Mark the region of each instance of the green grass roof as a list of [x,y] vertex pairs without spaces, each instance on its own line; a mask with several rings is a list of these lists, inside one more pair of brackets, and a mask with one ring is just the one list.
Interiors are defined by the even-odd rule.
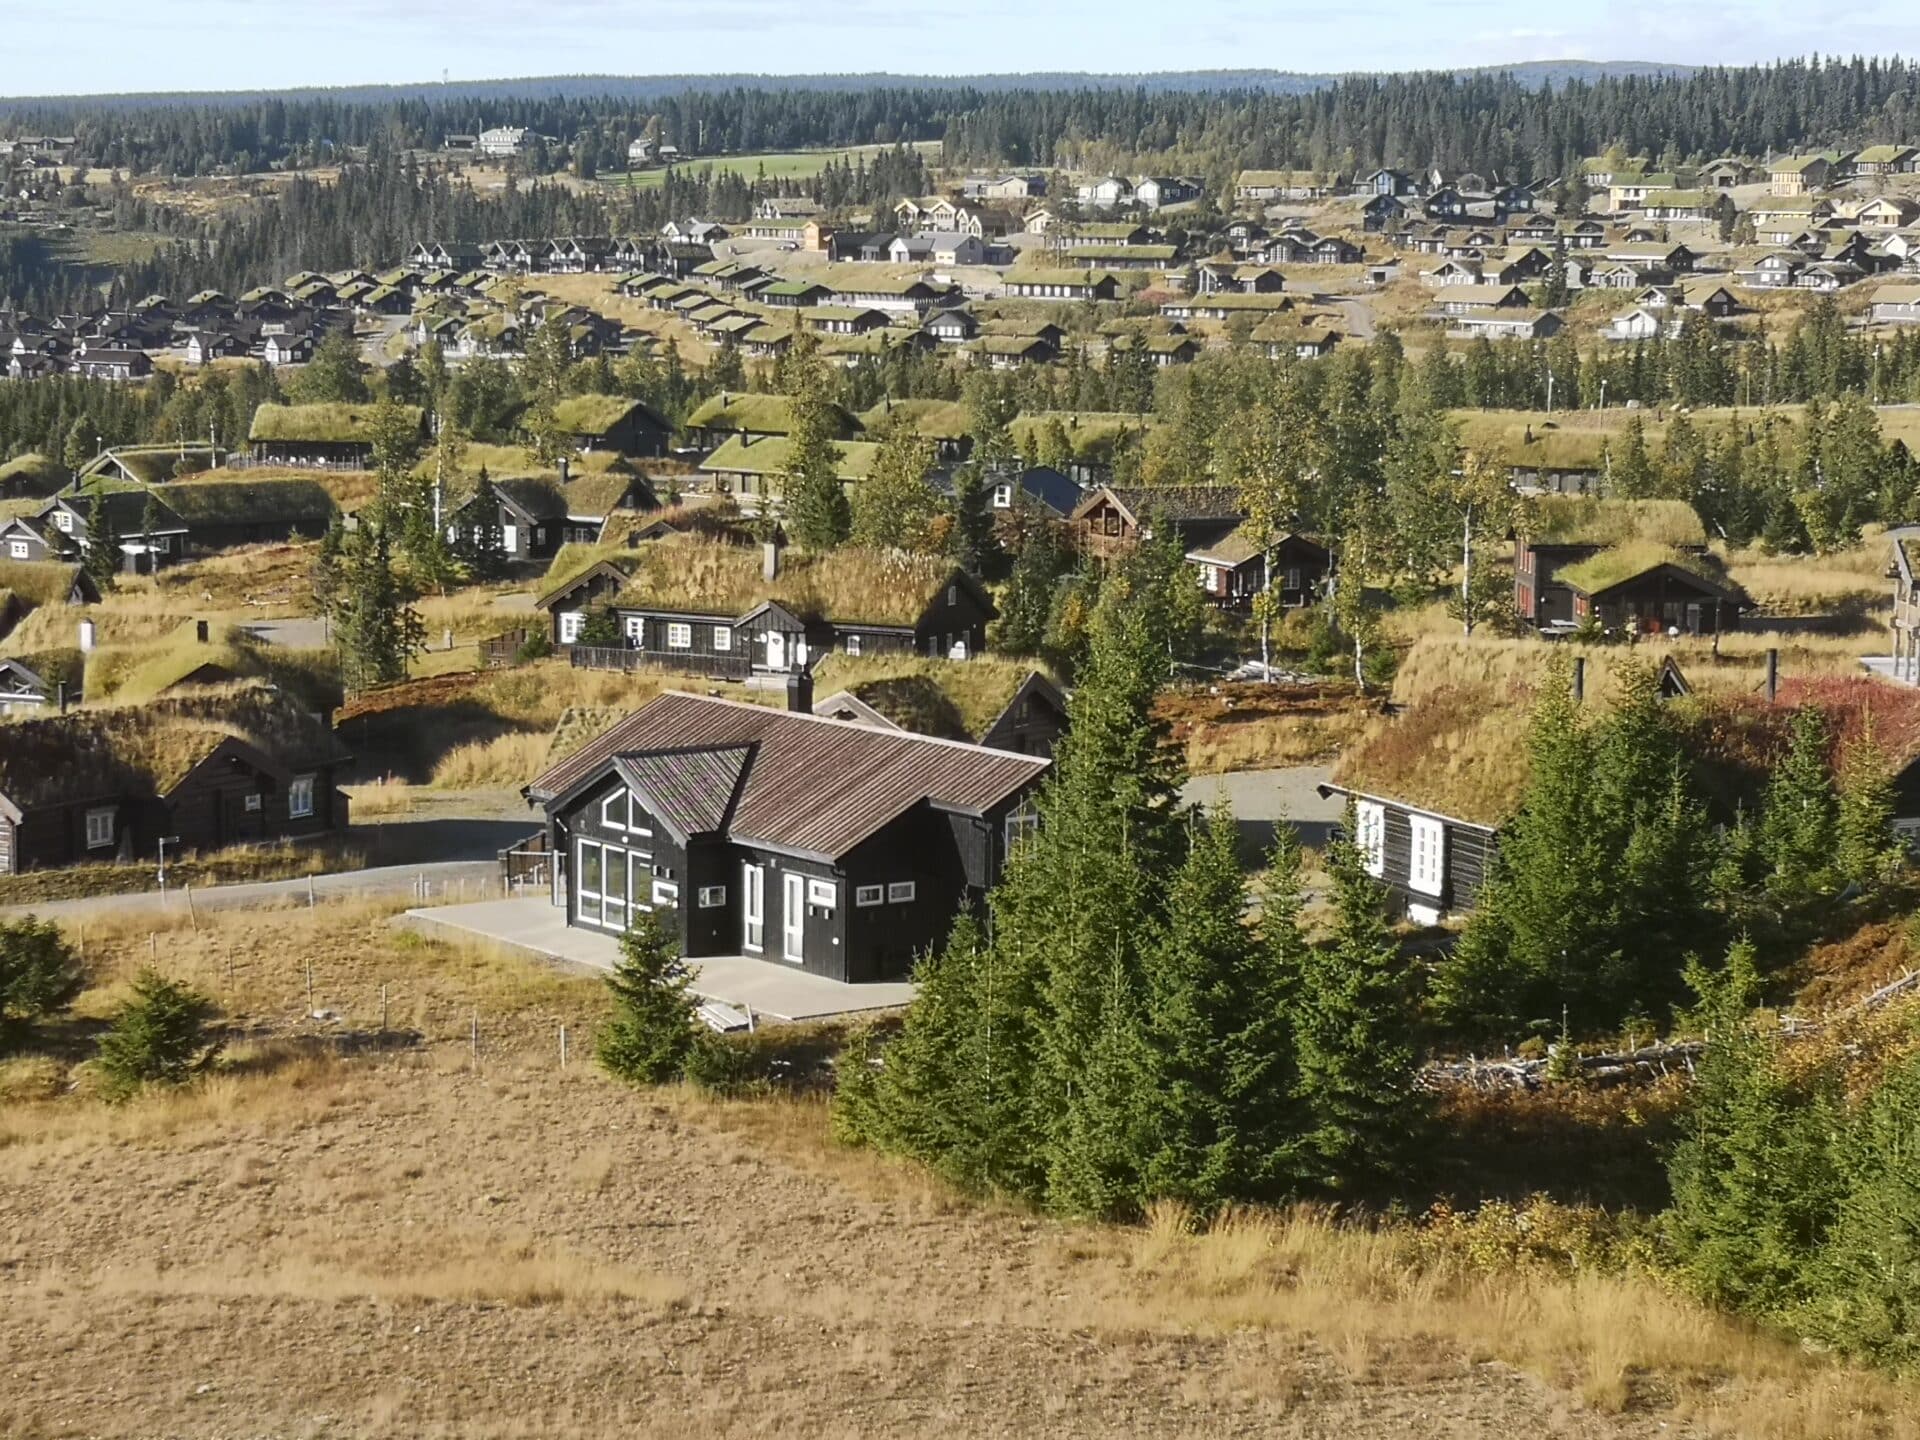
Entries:
[[823,617],[842,622],[863,621],[885,625],[912,625],[955,571],[951,560],[846,547],[820,555],[786,552],[778,578],[764,581],[760,548],[706,540],[670,539],[645,548],[617,604],[641,608],[734,617],[770,599],[805,617]]
[[[762,435],[785,435],[791,428],[790,402],[787,396],[742,392],[725,392],[702,403],[686,420],[686,429],[732,430]],[[860,432],[860,422],[849,412],[835,406],[835,438],[847,438]]]
[[[771,475],[783,472],[787,464],[790,446],[786,437],[767,435],[756,439],[740,436],[731,437],[701,464],[701,471]],[[881,446],[872,442],[836,441],[836,449],[839,453],[836,469],[841,481],[855,481],[866,478]]]
[[77,564],[49,561],[24,561],[0,559],[0,588],[9,591],[28,604],[36,607],[64,602],[71,592],[80,568]]
[[1004,281],[1005,285],[1091,286],[1116,279],[1108,272],[1097,269],[1085,269],[1034,267],[1016,267],[1005,274]]
[[40,496],[51,494],[68,482],[72,475],[65,466],[37,452],[22,455],[0,466],[0,495],[15,493]]
[[1667,546],[1705,546],[1707,539],[1704,524],[1692,506],[1680,500],[1615,500],[1573,496],[1548,496],[1536,500],[1530,510],[1527,527],[1535,543],[1565,545],[1617,545],[1629,542],[1644,542]]
[[917,435],[938,440],[957,440],[969,434],[969,414],[964,402],[932,399],[898,399],[881,402],[860,415],[861,424],[868,433],[879,433],[890,425],[903,425]]
[[576,435],[601,436],[614,428],[636,411],[662,425],[666,424],[641,401],[619,396],[589,394],[569,397],[554,405],[555,421],[564,432]]
[[[372,424],[377,407],[370,404],[326,403],[321,404],[290,405],[262,404],[255,412],[249,438],[255,442],[297,442],[359,444],[371,444]],[[401,406],[403,412],[415,427],[424,427],[424,413],[419,406]]]
[[266,480],[220,480],[170,483],[162,491],[166,505],[190,525],[294,522],[319,534],[337,511],[331,494],[316,480],[293,478]]
[[1663,565],[1670,565],[1686,571],[1719,588],[1730,588],[1724,576],[1711,561],[1704,556],[1648,541],[1633,541],[1606,549],[1589,559],[1559,571],[1556,579],[1585,594],[1597,594]]

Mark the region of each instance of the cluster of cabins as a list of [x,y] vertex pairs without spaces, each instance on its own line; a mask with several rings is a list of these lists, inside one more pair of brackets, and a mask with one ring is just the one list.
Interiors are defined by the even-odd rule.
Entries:
[[152,374],[155,360],[165,356],[182,365],[199,366],[223,358],[246,359],[274,366],[299,364],[310,358],[315,344],[330,331],[351,327],[352,315],[325,282],[316,288],[305,276],[298,285],[257,288],[235,299],[217,291],[202,291],[180,302],[155,294],[130,305],[39,317],[18,309],[0,310],[0,372],[10,378],[31,380],[67,375],[114,381],[140,380]]

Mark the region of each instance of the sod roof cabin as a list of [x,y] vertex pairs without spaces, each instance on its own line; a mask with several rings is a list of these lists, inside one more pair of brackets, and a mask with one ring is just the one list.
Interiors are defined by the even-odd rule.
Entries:
[[490,516],[481,516],[474,506],[479,496],[477,479],[463,486],[458,496],[449,499],[449,525],[474,528],[489,524],[498,527],[502,550],[511,560],[549,560],[567,545],[599,545],[610,521],[617,515],[636,515],[659,508],[650,480],[621,466],[566,475],[511,475],[490,480],[497,510]]
[[334,780],[348,758],[326,721],[270,686],[242,685],[166,698],[137,706],[90,709],[9,724],[0,747],[0,875],[85,862],[151,860],[163,835],[182,852],[316,836],[345,828],[348,807]]
[[146,485],[165,483],[176,476],[210,470],[221,463],[222,450],[206,442],[117,446],[104,450],[80,469],[76,478],[83,481],[95,478]]
[[331,647],[307,649],[270,644],[238,626],[203,620],[188,620],[157,640],[100,646],[85,658],[85,694],[88,702],[139,703],[182,691],[256,680],[272,684],[309,711],[331,712],[343,702],[338,653]]
[[674,430],[670,422],[642,401],[609,395],[582,395],[565,398],[554,406],[554,418],[559,429],[570,437],[577,448],[588,451],[608,451],[633,457],[656,457],[666,454]]
[[[377,406],[369,404],[326,403],[301,405],[263,404],[256,411],[248,434],[254,460],[264,463],[283,464],[321,463],[364,467],[371,461]],[[403,417],[424,439],[426,431],[424,410],[417,406],[400,406]]]
[[[1102,478],[1122,449],[1139,444],[1157,424],[1152,417],[1126,412],[1061,411],[1022,411],[1009,424],[1009,434],[1022,456],[1045,463],[1060,463],[1062,459],[1076,478],[1084,483]],[[1068,453],[1064,458],[1049,454],[1050,448],[1063,438]]]
[[22,561],[0,558],[0,589],[9,592],[28,609],[51,605],[81,605],[97,603],[100,597],[97,587],[78,563],[63,561]]
[[[703,448],[716,447],[732,435],[785,437],[792,429],[791,400],[783,395],[724,392],[702,403],[688,418],[684,427],[695,444]],[[861,423],[849,412],[835,405],[832,411],[832,433],[836,439],[849,439],[861,434]]]
[[1637,635],[1680,634],[1710,636],[1734,628],[1751,601],[1711,555],[1640,540],[1607,548],[1558,572],[1555,581],[1572,595],[1574,624],[1596,621],[1604,630]]
[[69,482],[71,474],[65,466],[37,452],[30,452],[0,465],[0,499],[19,497],[43,497],[53,494]]
[[847,547],[817,555],[675,536],[636,551],[601,560],[550,588],[535,604],[553,616],[555,644],[575,645],[588,611],[603,607],[615,614],[624,646],[655,663],[722,673],[797,672],[830,650],[860,656],[906,651],[937,658],[962,658],[984,652],[987,624],[997,613],[986,589],[959,568],[936,558]]
[[1543,496],[1531,503],[1514,529],[1515,606],[1521,617],[1541,627],[1572,624],[1576,619],[1573,587],[1563,578],[1564,572],[1617,547],[1658,547],[1696,555],[1706,552],[1706,528],[1694,508],[1680,500],[1616,500],[1577,496]]
[[868,437],[879,440],[891,429],[900,428],[934,443],[937,456],[943,460],[964,460],[972,448],[969,411],[963,402],[932,399],[895,399],[882,401],[857,417]]
[[874,658],[833,655],[816,667],[814,714],[856,723],[876,724],[949,739],[969,741],[1016,753],[1050,756],[1069,723],[1067,695],[1049,675],[1026,662],[983,656],[962,667],[923,658],[894,655]]
[[[790,459],[791,447],[787,437],[738,435],[724,441],[699,467],[702,474],[710,477],[720,492],[747,495],[778,494]],[[868,477],[881,448],[876,442],[856,440],[835,441],[835,473],[843,484],[853,484]]]
[[219,479],[168,483],[160,493],[167,507],[186,524],[189,545],[196,550],[212,550],[253,543],[285,541],[297,537],[316,538],[324,532],[339,511],[328,489],[317,481],[296,477],[271,479]]
[[1223,540],[1247,518],[1235,486],[1207,486],[1119,487],[1099,484],[1087,492],[1070,518],[1078,543],[1090,554],[1106,558],[1125,552],[1150,536],[1157,516],[1173,526],[1178,534],[1184,551],[1203,550]]

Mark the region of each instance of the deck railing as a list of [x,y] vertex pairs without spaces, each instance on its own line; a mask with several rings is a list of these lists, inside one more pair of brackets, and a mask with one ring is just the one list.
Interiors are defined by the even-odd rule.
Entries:
[[569,647],[570,664],[575,668],[618,671],[632,673],[656,670],[703,675],[716,679],[743,680],[753,672],[751,658],[745,655],[720,655],[655,651],[624,647],[575,646]]

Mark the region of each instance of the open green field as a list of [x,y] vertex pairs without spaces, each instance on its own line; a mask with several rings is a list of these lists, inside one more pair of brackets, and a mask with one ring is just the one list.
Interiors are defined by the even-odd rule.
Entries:
[[[810,178],[820,173],[829,161],[844,160],[850,162],[862,155],[870,158],[893,147],[882,144],[832,149],[697,157],[682,162],[680,168],[695,171],[709,166],[716,171],[733,171],[750,180],[763,175],[770,180]],[[658,187],[666,174],[665,169],[649,169],[604,177],[611,186]],[[939,141],[914,142],[914,146],[930,162],[937,159],[941,148]]]

